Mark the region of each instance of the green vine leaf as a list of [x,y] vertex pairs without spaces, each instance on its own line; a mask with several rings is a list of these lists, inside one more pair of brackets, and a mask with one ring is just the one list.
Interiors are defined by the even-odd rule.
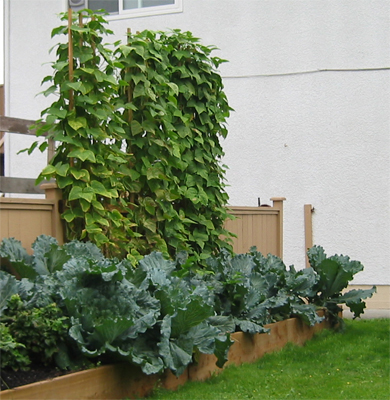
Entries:
[[88,188],[88,187],[83,188],[78,186],[74,186],[70,191],[68,199],[71,201],[74,200],[78,200],[83,199],[90,203],[91,203],[94,198],[95,198],[95,194],[92,188]]
[[88,123],[87,122],[86,118],[80,117],[75,120],[68,120],[68,124],[75,130],[77,131],[78,130],[81,128],[87,128]]
[[84,169],[79,170],[71,167],[69,171],[76,180],[81,180],[85,182],[89,182],[90,180],[90,174],[88,170]]
[[56,174],[56,167],[52,165],[48,165],[41,171],[41,175],[45,177],[51,176]]
[[106,188],[101,182],[94,180],[90,182],[91,186],[92,189],[94,193],[110,198],[115,196],[112,195],[116,193],[106,189]]
[[60,176],[61,177],[66,177],[68,173],[69,169],[69,164],[64,164],[61,162],[59,163],[57,163],[55,167],[56,171],[56,174]]
[[57,176],[56,179],[57,184],[60,189],[63,189],[67,187],[68,186],[73,185],[74,181],[71,176],[67,175],[66,177]]
[[77,148],[69,153],[68,156],[70,158],[77,158],[81,160],[81,161],[85,161],[87,160],[93,162],[97,161],[96,160],[94,152],[91,150],[86,149],[82,148]]

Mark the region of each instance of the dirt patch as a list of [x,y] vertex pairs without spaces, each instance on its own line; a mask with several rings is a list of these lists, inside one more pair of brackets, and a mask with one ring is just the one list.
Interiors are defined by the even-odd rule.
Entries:
[[27,371],[15,371],[11,369],[3,369],[0,371],[1,383],[1,390],[5,390],[14,388],[20,386],[53,378],[58,376],[65,375],[75,371],[67,371],[53,370],[52,368],[42,367],[35,367]]

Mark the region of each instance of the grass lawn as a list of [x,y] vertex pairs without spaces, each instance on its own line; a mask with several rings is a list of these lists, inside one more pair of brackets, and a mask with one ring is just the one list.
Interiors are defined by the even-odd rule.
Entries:
[[376,399],[390,400],[390,372],[389,368],[390,348],[390,319],[374,319],[372,320],[346,320],[346,332],[340,333],[322,331],[302,347],[290,345],[278,352],[266,355],[254,364],[245,364],[238,367],[230,366],[222,373],[204,382],[190,382],[176,391],[157,390],[149,399],[168,400],[178,399],[183,400],[209,400],[272,399],[329,399],[333,400],[344,399],[348,400],[361,399],[367,400]]

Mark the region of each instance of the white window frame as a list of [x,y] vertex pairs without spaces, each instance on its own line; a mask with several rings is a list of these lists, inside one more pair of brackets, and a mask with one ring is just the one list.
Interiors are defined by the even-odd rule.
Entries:
[[[181,13],[183,10],[183,0],[173,0],[176,2],[173,4],[165,5],[161,5],[153,7],[143,7],[134,9],[124,10],[123,7],[123,0],[119,0],[119,9],[118,14],[108,14],[105,18],[108,20],[116,20],[134,18],[149,16],[176,13]],[[66,8],[68,8],[68,0],[65,0],[66,4]],[[88,2],[88,0],[85,1]]]

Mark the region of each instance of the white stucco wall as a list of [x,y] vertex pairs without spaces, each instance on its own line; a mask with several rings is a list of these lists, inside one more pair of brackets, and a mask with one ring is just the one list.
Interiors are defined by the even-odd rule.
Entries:
[[[18,118],[35,120],[39,118],[41,111],[49,105],[51,101],[42,95],[36,96],[42,91],[41,84],[42,79],[52,71],[49,62],[52,58],[49,53],[49,49],[58,41],[51,39],[51,29],[59,25],[57,15],[62,9],[62,2],[43,0],[4,0],[5,6],[5,104],[5,115]],[[37,139],[33,136],[19,135],[8,135],[5,145],[5,175],[15,177],[36,178],[47,161],[46,155],[36,151],[30,156],[26,153],[17,154],[19,151],[28,147]]]
[[[286,262],[299,266],[304,264],[304,225],[303,204],[311,204],[316,208],[313,217],[313,229],[314,243],[322,245],[329,254],[343,253],[361,261],[366,265],[365,272],[357,276],[363,281],[374,282],[378,273],[384,281],[388,279],[389,219],[389,149],[389,127],[388,113],[389,106],[388,74],[384,71],[368,74],[364,72],[346,73],[321,73],[279,78],[255,78],[244,80],[226,80],[226,91],[236,111],[230,122],[230,135],[225,143],[226,155],[226,164],[232,166],[227,175],[230,186],[230,203],[256,206],[258,196],[264,201],[275,195],[286,196],[285,208],[284,257]],[[251,104],[244,104],[245,97],[251,99]]]
[[[303,205],[314,205],[313,224],[314,243],[323,245],[328,254],[343,253],[363,262],[365,269],[354,281],[359,284],[390,284],[390,128],[389,124],[390,96],[390,3],[386,0],[249,0],[242,2],[231,0],[183,0],[183,13],[110,21],[110,28],[115,31],[115,38],[124,40],[127,27],[134,31],[146,29],[161,30],[176,28],[190,31],[204,43],[218,46],[217,55],[230,61],[220,67],[229,101],[235,111],[229,120],[229,137],[224,143],[231,205],[257,205],[258,196],[265,203],[272,196],[285,196],[284,261],[299,268],[304,266],[304,234]],[[41,66],[49,59],[48,50],[54,43],[50,38],[51,29],[59,24],[55,14],[66,9],[64,0],[36,0],[33,7],[31,0],[7,0],[10,9],[8,66],[6,70],[6,80],[9,84],[7,115],[35,119],[50,100],[34,96],[39,92],[41,79],[51,71],[49,66]],[[43,156],[41,160],[28,158],[20,162],[10,161],[8,173],[14,176],[26,176],[26,169],[20,166],[29,163],[28,173],[35,174],[46,161]],[[13,147],[26,147],[15,141]]]

